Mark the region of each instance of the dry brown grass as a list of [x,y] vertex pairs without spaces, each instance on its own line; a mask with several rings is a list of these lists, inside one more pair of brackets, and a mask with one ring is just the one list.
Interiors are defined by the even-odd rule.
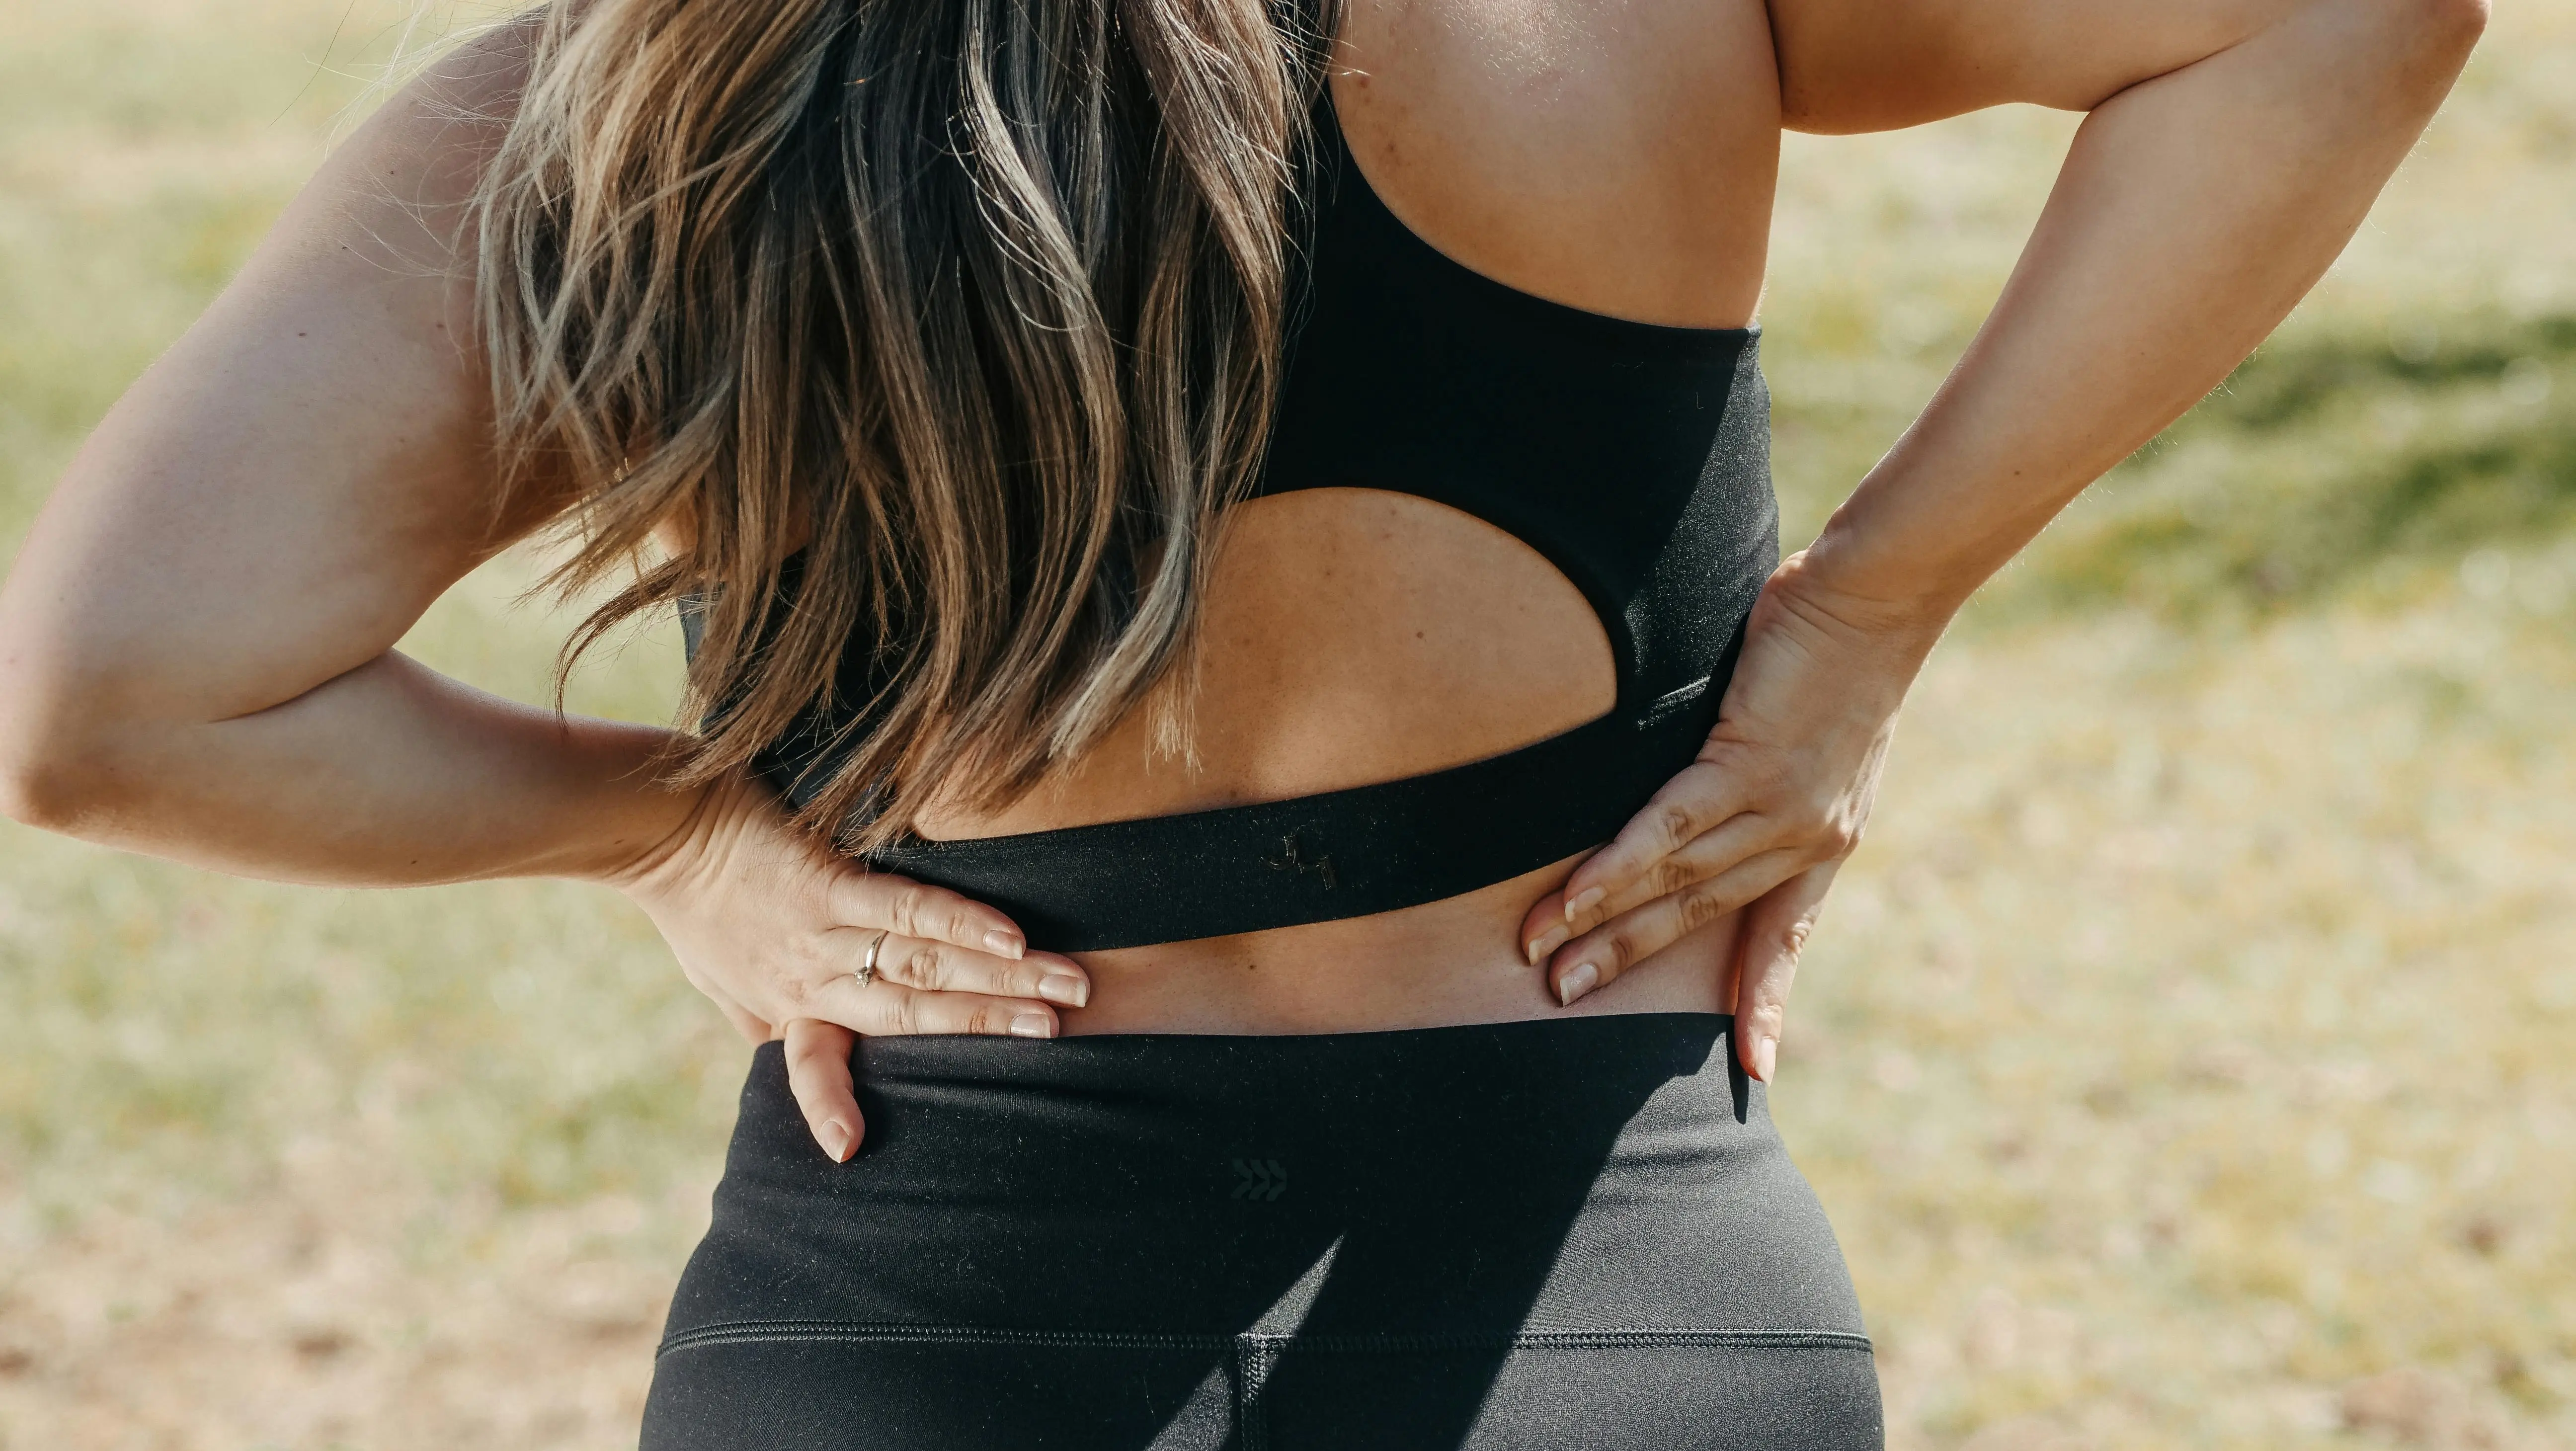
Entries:
[[2576,1203],[2576,811],[2576,768],[2565,749],[2576,662],[2567,642],[2576,547],[2522,556],[2526,594],[2425,579],[2422,599],[2380,614],[2307,616],[2212,640],[2117,616],[1955,652],[1925,680],[1877,840],[1838,903],[1780,1091],[1784,1129],[1841,1227],[1880,1346],[1893,1426],[1905,1445],[2270,1447],[2332,1444],[2340,1429],[2370,1428],[2425,1446],[2576,1445],[2576,1249],[2566,1206]]
[[[2576,700],[2576,536],[2562,507],[2576,423],[2576,269],[2576,0],[2504,11],[2460,95],[2342,266],[2232,394],[2097,491],[1943,648],[1911,709],[1873,838],[1846,876],[1806,973],[1777,1101],[1784,1130],[1838,1222],[1878,1336],[1896,1447],[2576,1447],[2576,829],[2567,723]],[[0,829],[0,1448],[586,1447],[631,1444],[662,1298],[703,1219],[741,1056],[635,917],[604,896],[541,883],[377,895],[304,892],[217,879]],[[357,53],[397,17],[389,5],[328,0],[26,0],[0,11],[0,538],[14,538],[82,429],[219,282],[303,173],[350,82],[313,66]],[[2005,113],[1897,137],[1792,144],[1767,321],[1791,527],[1810,526],[1920,402],[2000,281],[2069,123]],[[525,565],[505,560],[440,607],[411,644],[478,682],[536,699],[561,617],[505,608]],[[576,705],[651,718],[669,697],[672,642],[656,636],[584,680]]]

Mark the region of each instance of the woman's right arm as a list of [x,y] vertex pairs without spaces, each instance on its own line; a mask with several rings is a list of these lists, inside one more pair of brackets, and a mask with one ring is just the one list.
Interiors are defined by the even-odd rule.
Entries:
[[[949,893],[866,872],[793,832],[754,782],[675,792],[656,780],[667,732],[521,706],[442,677],[392,648],[428,605],[466,572],[555,513],[562,497],[500,498],[490,460],[487,392],[471,325],[471,275],[454,248],[463,204],[520,78],[514,36],[504,31],[400,94],[334,154],[208,313],[111,409],[58,486],[0,591],[0,806],[21,822],[236,874],[313,883],[401,885],[532,874],[604,881],[634,894],[668,936],[693,980],[754,1037],[794,1018],[827,1019],[859,1031],[1055,1031],[1039,979],[1059,1001],[1079,1001],[1080,970],[1064,959],[1024,953],[1007,918]],[[850,974],[880,927],[897,934],[880,955],[887,980],[862,987]]]
[[2085,0],[1771,0],[1787,125],[1826,132],[1897,128],[2014,101],[2089,111],[2015,271],[1978,335],[1918,420],[1857,486],[1812,545],[1773,574],[1753,612],[1740,663],[1701,758],[1524,920],[1525,941],[1569,1002],[1706,921],[1746,908],[1739,1003],[1746,1068],[1767,1080],[1795,962],[1837,867],[1859,841],[1901,700],[1952,614],[2081,490],[2219,384],[2327,269],[2448,91],[2483,27],[2486,0]]

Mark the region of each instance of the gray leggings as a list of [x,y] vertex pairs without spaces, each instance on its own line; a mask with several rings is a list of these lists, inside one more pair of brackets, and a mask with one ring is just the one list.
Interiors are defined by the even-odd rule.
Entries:
[[711,1229],[679,1284],[645,1420],[645,1450],[785,1448],[1240,1448],[1593,1448],[1879,1448],[1883,1439],[1871,1350],[1833,1233],[1769,1124],[1762,1089],[1734,1069],[1728,1017],[1656,1014],[1322,1036],[1123,1035],[1040,1041],[964,1037],[865,1040],[855,1061],[868,1139],[849,1165],[831,1165],[804,1132],[776,1044],[756,1054]]

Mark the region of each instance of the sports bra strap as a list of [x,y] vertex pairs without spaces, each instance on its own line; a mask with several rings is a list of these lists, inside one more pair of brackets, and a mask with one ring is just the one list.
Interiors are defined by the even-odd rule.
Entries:
[[[1085,951],[1214,937],[1380,913],[1452,897],[1527,873],[1609,840],[1652,794],[1693,759],[1716,720],[1722,689],[1706,676],[1630,716],[1618,711],[1512,752],[1429,774],[1278,801],[997,837],[936,841],[912,838],[871,856],[875,866],[959,891],[1009,914],[1034,945],[1056,951]],[[1742,640],[1740,628],[1712,679],[1729,678]]]

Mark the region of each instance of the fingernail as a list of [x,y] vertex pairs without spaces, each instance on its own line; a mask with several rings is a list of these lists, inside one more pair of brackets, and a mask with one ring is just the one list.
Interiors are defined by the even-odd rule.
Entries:
[[1570,934],[1564,926],[1556,926],[1527,943],[1528,963],[1535,968],[1566,942]]
[[1014,1017],[1010,1026],[1011,1035],[1038,1038],[1047,1038],[1054,1035],[1054,1023],[1046,1014],[1026,1013]]
[[1590,910],[1606,898],[1606,889],[1596,887],[1588,889],[1567,901],[1565,905],[1565,920],[1570,924],[1580,915]]
[[1559,994],[1562,1005],[1570,1006],[1573,1002],[1593,989],[1600,976],[1594,964],[1586,962],[1577,965],[1560,979]]
[[1013,960],[1019,959],[1025,953],[1025,941],[1016,934],[996,929],[988,932],[983,939],[987,951],[997,956]]
[[1776,1065],[1776,1039],[1767,1035],[1757,1040],[1755,1050],[1756,1076],[1767,1084],[1772,1080]]
[[836,1163],[845,1162],[850,1155],[852,1147],[851,1136],[846,1126],[837,1120],[828,1120],[820,1129],[819,1138],[828,1156]]
[[1088,984],[1086,979],[1077,975],[1056,973],[1043,976],[1037,988],[1038,995],[1045,1000],[1067,1006],[1080,1007],[1087,1003]]

